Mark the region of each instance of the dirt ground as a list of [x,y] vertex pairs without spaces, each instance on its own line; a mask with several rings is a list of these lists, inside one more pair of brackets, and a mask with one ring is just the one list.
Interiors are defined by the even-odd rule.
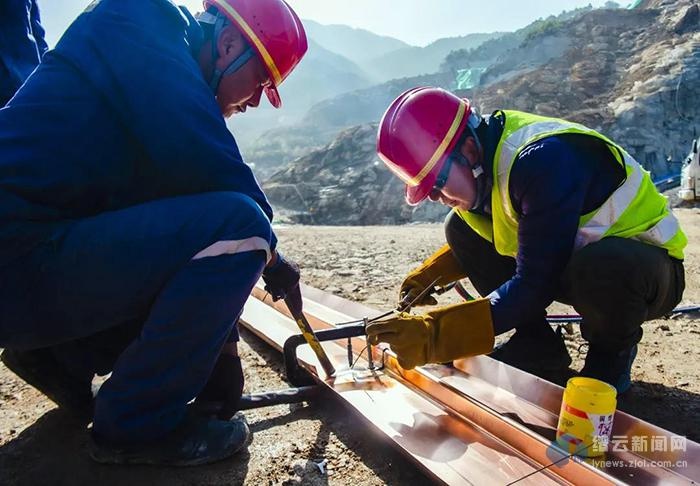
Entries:
[[[86,457],[85,446],[88,437],[84,428],[0,364],[0,485],[60,484],[167,484],[171,485],[218,484],[339,484],[421,484],[429,482],[420,471],[391,448],[383,438],[334,400],[320,400],[310,405],[285,405],[245,413],[254,435],[247,451],[230,460],[213,465],[182,470],[148,467],[113,467],[94,464]],[[416,225],[399,227],[282,227],[278,229],[281,248],[301,265],[304,281],[313,286],[383,309],[393,304],[402,276],[443,243],[441,225]],[[644,325],[645,332],[633,370],[634,387],[621,402],[620,408],[677,433],[698,441],[700,437],[700,349],[700,317],[696,314],[651,321]],[[242,347],[248,393],[285,387],[280,357],[257,339],[244,331]],[[676,211],[690,242],[686,255],[686,288],[683,304],[700,303],[700,208],[685,208]],[[566,339],[575,369],[579,369],[585,356],[578,351],[582,341],[577,331]],[[315,464],[327,460],[325,475]],[[569,312],[573,309],[557,305],[555,310]],[[442,300],[449,301],[455,297],[444,295]]]

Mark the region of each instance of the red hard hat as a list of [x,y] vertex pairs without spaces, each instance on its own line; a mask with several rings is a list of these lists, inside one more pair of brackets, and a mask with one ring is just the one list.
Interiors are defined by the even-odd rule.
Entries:
[[378,155],[388,168],[406,184],[406,202],[411,205],[416,205],[428,197],[445,162],[467,125],[473,112],[468,100],[460,98],[444,89],[431,87],[417,87],[409,90],[400,95],[389,107],[383,115],[378,131],[377,146]]
[[289,5],[282,0],[204,0],[205,11],[209,6],[214,6],[232,22],[247,39],[267,69],[271,83],[270,87],[265,88],[266,94],[272,105],[278,109],[281,105],[281,101],[277,88],[293,70],[307,51],[307,40],[304,28],[299,18]]

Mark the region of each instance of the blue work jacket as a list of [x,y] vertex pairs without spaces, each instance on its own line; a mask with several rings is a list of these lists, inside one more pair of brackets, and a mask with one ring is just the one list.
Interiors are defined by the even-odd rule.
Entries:
[[53,237],[70,221],[159,199],[212,191],[233,191],[252,197],[272,221],[272,210],[249,166],[244,163],[236,143],[206,82],[196,59],[202,36],[201,28],[188,12],[167,0],[100,0],[92,3],[73,23],[8,105],[0,110],[0,266]]
[[47,45],[44,39],[45,32],[40,22],[39,9],[35,0],[3,0],[0,4],[0,107],[8,101],[36,67],[47,50]]

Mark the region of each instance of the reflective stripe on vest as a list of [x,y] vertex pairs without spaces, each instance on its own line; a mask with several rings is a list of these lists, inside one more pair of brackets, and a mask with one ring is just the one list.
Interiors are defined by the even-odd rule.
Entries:
[[683,259],[683,249],[687,241],[675,217],[670,210],[665,197],[658,193],[648,173],[628,154],[619,146],[604,136],[582,125],[562,120],[506,110],[506,124],[494,158],[492,204],[492,221],[493,229],[491,235],[487,234],[482,222],[475,219],[473,214],[458,210],[458,214],[480,235],[492,241],[500,254],[514,257],[518,251],[518,216],[513,209],[508,188],[510,172],[520,153],[531,144],[545,137],[566,134],[578,134],[594,137],[606,143],[617,161],[626,170],[626,180],[598,209],[580,218],[578,231],[575,239],[574,250],[609,236],[633,238],[643,242],[664,248],[675,258]]

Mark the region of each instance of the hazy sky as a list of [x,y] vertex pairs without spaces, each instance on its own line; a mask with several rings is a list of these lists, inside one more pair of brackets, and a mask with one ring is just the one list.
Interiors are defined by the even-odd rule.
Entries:
[[[287,0],[302,18],[308,18],[326,24],[338,23],[366,29],[379,34],[391,36],[413,45],[425,45],[439,38],[455,36],[478,32],[512,31],[525,26],[538,18],[590,4],[595,7],[604,5],[604,0],[353,0]],[[624,0],[617,3],[625,4]]]
[[[603,5],[606,0],[389,0],[287,0],[301,17],[325,24],[343,24],[366,29],[379,34],[391,36],[415,45],[425,45],[439,38],[456,36],[476,32],[511,31],[522,27],[539,18],[590,4],[596,7]],[[91,0],[38,0],[50,45],[54,45],[71,20],[78,15]],[[175,0],[176,3],[185,5],[193,11],[201,10],[202,1],[198,0]],[[617,0],[624,6],[627,0]]]

